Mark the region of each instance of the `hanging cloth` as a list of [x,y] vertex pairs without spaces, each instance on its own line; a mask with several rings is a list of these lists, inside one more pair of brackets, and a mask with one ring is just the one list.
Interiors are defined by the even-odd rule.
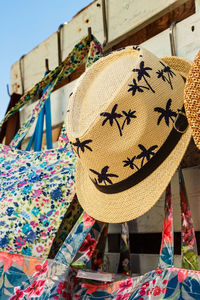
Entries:
[[[17,150],[16,148],[26,136],[28,131],[37,119],[38,116],[55,85],[64,76],[71,73],[82,63],[86,61],[89,52],[93,54],[89,62],[94,61],[101,55],[100,46],[95,39],[90,42],[87,37],[75,46],[73,50],[62,64],[62,68],[58,67],[59,73],[53,71],[46,75],[53,79],[48,85],[40,100],[36,105],[32,112],[13,139],[10,146],[0,145],[0,164],[1,168],[0,185],[0,250],[38,257],[47,257],[54,238],[64,216],[75,194],[75,188],[74,179],[76,162],[76,158],[72,151],[64,129],[61,134],[61,140],[66,142],[62,148],[58,148],[39,152]],[[15,110],[12,109],[6,116],[11,116]],[[19,109],[20,105],[16,105],[15,111]],[[54,73],[54,77],[50,76]]]
[[[175,300],[186,299],[200,299],[200,275],[198,257],[196,250],[196,241],[193,224],[184,182],[182,173],[179,169],[180,199],[181,208],[182,230],[181,234],[182,244],[181,252],[182,260],[182,267],[180,268],[174,267],[173,225],[172,197],[170,184],[166,190],[165,207],[165,214],[163,224],[163,231],[160,255],[157,268],[143,275],[131,277],[132,276],[119,278],[119,275],[115,274],[104,273],[98,274],[87,271],[85,273],[82,271],[81,276],[88,279],[86,282],[83,278],[81,281],[77,278],[78,283],[76,287],[71,293],[72,299],[113,299],[150,300],[171,299]],[[88,281],[92,277],[98,281]],[[97,283],[100,279],[103,283]]]
[[96,223],[95,220],[90,217],[84,212],[79,218],[72,230],[66,239],[54,260],[11,253],[0,251],[0,275],[1,279],[0,292],[0,299],[4,300],[31,299],[35,299],[35,298],[43,300],[52,299],[71,299],[66,297],[68,297],[70,288],[73,284],[69,279],[70,266],[73,260],[74,260],[79,249],[84,248],[87,243],[86,237],[92,229],[96,239],[100,236],[104,227],[104,223]]
[[[38,116],[38,118],[34,133],[33,134],[30,139],[28,144],[26,148],[27,151],[30,151],[34,143],[34,145],[33,149],[35,150],[33,151],[41,151],[42,149],[42,140],[44,128],[44,117],[46,117],[46,147],[47,149],[51,149],[53,148],[52,135],[51,113],[51,107],[50,98],[50,94],[48,98],[45,102],[44,106],[41,110]],[[44,88],[44,94],[45,92],[46,88],[45,90]]]

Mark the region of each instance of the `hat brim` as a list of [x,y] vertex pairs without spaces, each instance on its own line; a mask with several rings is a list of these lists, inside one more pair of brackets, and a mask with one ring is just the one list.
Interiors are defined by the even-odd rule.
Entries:
[[96,189],[87,172],[82,166],[79,159],[77,163],[76,179],[77,195],[82,208],[87,212],[87,214],[100,221],[110,223],[119,223],[135,219],[150,210],[158,200],[166,188],[180,163],[188,145],[191,137],[191,130],[189,127],[187,131],[182,137],[174,149],[165,161],[150,175],[143,181],[131,188],[123,192],[114,194],[105,194]]
[[[84,169],[78,158],[77,164],[76,177],[76,187],[78,199],[82,207],[87,213],[87,214],[100,221],[110,223],[119,223],[132,220],[144,214],[153,207],[165,190],[180,163],[188,146],[191,136],[191,130],[189,127],[185,133],[184,133],[174,149],[163,163],[150,175],[142,181],[133,187],[125,191],[114,194],[106,194],[99,191],[92,182],[88,174],[87,170]],[[175,57],[170,57],[163,60],[180,73],[182,76],[187,77],[190,64],[186,60],[186,67],[179,71],[178,65],[180,65],[180,59]],[[181,64],[183,67],[183,62],[181,58]]]

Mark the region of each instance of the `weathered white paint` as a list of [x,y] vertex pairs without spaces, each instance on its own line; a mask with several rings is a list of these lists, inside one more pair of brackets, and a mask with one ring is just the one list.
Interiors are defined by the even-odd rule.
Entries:
[[[174,31],[175,42],[176,54],[177,56],[182,57],[191,61],[193,60],[199,50],[200,46],[200,14],[199,12],[176,24]],[[151,51],[155,54],[160,57],[167,56],[171,55],[169,35],[169,29],[168,29],[148,40],[143,43],[142,42],[142,46]],[[194,31],[191,30],[194,28]]]
[[200,0],[195,0],[195,8],[196,12],[200,12]]
[[[160,0],[112,0],[106,1],[108,32],[108,43],[111,47],[112,44],[124,39],[124,37],[129,35],[137,31],[143,27],[157,19],[169,11],[186,2],[188,0],[170,0],[166,1]],[[64,59],[78,41],[87,35],[87,29],[90,25],[92,28],[92,32],[101,43],[104,39],[103,30],[103,22],[102,15],[101,0],[95,0],[92,4],[82,11],[69,22],[62,27],[61,34],[62,59]],[[34,84],[41,80],[45,71],[45,58],[49,58],[49,63],[50,69],[54,69],[58,64],[57,36],[56,32],[35,48],[24,57],[22,61],[22,65],[25,91],[31,89]],[[19,69],[19,61],[12,66],[11,73],[11,92],[21,92],[21,81]]]
[[[196,14],[192,16],[177,24],[175,28],[175,40],[176,52],[178,56],[183,57],[187,59],[192,61],[195,56],[199,50],[200,44],[200,39],[196,38],[199,36],[200,38],[200,14]],[[67,85],[52,93],[51,99],[52,111],[52,122],[54,127],[61,123],[64,119],[65,114],[67,105],[66,100],[69,94],[73,87],[75,81]],[[169,30],[166,30],[161,33],[143,43],[142,42],[142,46],[151,51],[159,57],[171,55],[170,47],[169,34]],[[26,62],[28,67],[24,66],[26,71],[24,71],[25,77],[27,81],[30,81],[29,77],[26,77],[26,73],[29,70],[33,70],[33,74],[30,82],[34,82],[37,76],[34,72],[34,65],[31,61],[31,55],[36,55],[36,47],[34,52],[33,50],[27,57],[27,60],[24,59],[24,65]],[[32,110],[35,103],[26,107],[21,113],[21,122],[25,121],[26,117]],[[53,52],[48,52],[53,56],[55,61],[55,55],[53,55]],[[192,31],[192,26],[194,26],[194,31]],[[41,64],[40,60],[38,63]],[[29,132],[32,134],[32,131]],[[54,37],[52,36],[50,39]]]

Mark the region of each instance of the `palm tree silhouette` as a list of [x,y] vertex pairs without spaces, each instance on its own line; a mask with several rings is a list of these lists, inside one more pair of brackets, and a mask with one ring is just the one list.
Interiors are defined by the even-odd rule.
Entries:
[[[158,76],[157,78],[162,78],[163,81],[167,81],[170,85],[171,89],[173,89],[171,78],[173,78],[175,75],[176,77],[176,75],[169,66],[165,65],[164,63],[160,61],[161,65],[162,63],[163,69],[159,70],[157,71],[159,72],[155,72],[159,75]],[[163,74],[166,73],[168,77],[168,78]]]
[[132,96],[134,96],[137,91],[141,93],[145,91],[142,89],[148,89],[146,90],[150,89],[144,86],[139,86],[136,81],[137,80],[133,79],[133,84],[131,84],[127,85],[131,87],[127,90],[129,91],[127,92],[132,91]]
[[139,45],[135,45],[134,47],[133,45],[133,49],[139,51],[140,51],[140,49]]
[[112,184],[112,181],[108,178],[111,177],[117,177],[115,178],[119,177],[118,175],[109,173],[107,175],[107,172],[109,168],[109,166],[104,166],[106,167],[102,168],[101,173],[99,173],[96,171],[92,169],[89,170],[98,176],[97,180],[99,184],[100,183],[104,182],[105,186],[107,181],[109,183]]
[[136,156],[133,156],[132,159],[131,159],[127,157],[127,160],[122,161],[125,163],[124,166],[124,167],[128,166],[132,169],[134,169],[135,166],[137,170],[138,169],[139,171],[139,169],[135,163],[134,162],[135,158],[136,160]]
[[87,145],[88,144],[92,142],[92,141],[91,139],[83,141],[82,143],[79,139],[80,138],[76,138],[76,142],[74,143],[70,143],[74,146],[77,147],[76,151],[79,157],[80,157],[79,152],[79,148],[84,154],[85,148],[91,151],[92,151],[92,148]]
[[144,163],[145,157],[148,163],[149,159],[150,161],[151,156],[155,155],[156,154],[152,151],[154,150],[159,146],[155,145],[150,147],[151,148],[146,149],[145,146],[144,146],[140,144],[138,146],[142,151],[137,157],[137,159],[141,159],[142,157],[141,166],[142,168]]
[[106,117],[102,123],[102,126],[104,126],[108,120],[111,126],[112,126],[114,122],[115,121],[118,127],[120,134],[120,136],[122,136],[122,132],[119,124],[117,118],[121,118],[123,116],[120,114],[116,113],[116,111],[118,104],[115,104],[112,109],[111,113],[107,112],[104,112],[99,115],[105,117]]
[[122,127],[122,131],[123,129],[125,125],[125,124],[129,125],[131,121],[131,118],[136,118],[136,116],[134,114],[137,112],[135,111],[131,111],[131,110],[130,108],[128,112],[122,111],[122,112],[125,116],[126,117],[124,121]]
[[142,79],[144,79],[144,80],[147,85],[149,90],[150,89],[154,94],[155,92],[150,85],[147,80],[146,77],[150,78],[150,76],[147,71],[149,71],[153,69],[149,67],[144,67],[144,61],[141,61],[140,66],[140,68],[138,69],[134,69],[131,71],[139,73],[138,74],[138,78],[137,76],[138,82]]
[[158,70],[156,73],[158,74],[157,78],[162,78],[163,81],[166,81],[167,79],[164,74],[164,70],[162,69],[163,70]]
[[153,108],[155,109],[153,110],[157,112],[161,114],[160,115],[157,122],[157,124],[158,126],[163,118],[164,118],[167,125],[168,127],[169,125],[170,118],[171,119],[173,123],[174,121],[173,117],[176,117],[177,115],[177,113],[176,112],[171,110],[170,107],[171,107],[172,99],[167,100],[166,109],[164,109],[160,107]]

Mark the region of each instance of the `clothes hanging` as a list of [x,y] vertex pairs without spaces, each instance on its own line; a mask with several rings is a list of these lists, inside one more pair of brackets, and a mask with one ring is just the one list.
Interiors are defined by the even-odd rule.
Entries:
[[[73,71],[79,65],[87,59],[87,53],[92,54],[88,64],[98,58],[100,54],[97,40],[93,40],[89,45],[87,38],[76,45],[62,65],[59,73],[53,71],[49,73],[50,79],[52,73],[56,76],[48,86],[26,122],[20,129],[12,141],[9,147],[4,145],[0,145],[0,162],[1,166],[0,187],[0,215],[1,219],[0,226],[0,250],[38,257],[47,257],[56,233],[64,215],[74,196],[75,192],[74,175],[76,163],[76,159],[71,149],[65,130],[62,131],[61,140],[65,142],[62,148],[53,149],[39,152],[25,151],[15,149],[26,135],[42,109],[49,95],[58,81],[65,76]],[[19,109],[20,105],[17,105],[14,110]],[[7,116],[12,115],[13,110]],[[89,52],[90,47],[93,49]]]
[[[95,220],[91,218],[85,213],[81,215],[59,251],[59,253],[54,260],[37,257],[39,258],[24,255],[11,253],[0,251],[0,276],[1,280],[0,291],[0,299],[4,300],[31,299],[35,298],[43,300],[52,299],[67,299],[70,283],[68,280],[68,276],[70,265],[74,259],[79,249],[84,242],[86,237],[91,230],[95,222]],[[95,229],[95,234],[98,235],[103,228],[101,224],[96,224]]]
[[181,239],[182,237],[182,246],[181,250],[182,258],[182,267],[180,268],[174,267],[173,225],[172,197],[170,184],[167,188],[165,202],[165,214],[163,224],[163,231],[159,261],[156,269],[149,272],[144,275],[131,277],[118,278],[118,275],[112,274],[110,282],[105,282],[100,283],[92,281],[85,281],[82,278],[82,284],[79,283],[71,293],[72,299],[95,299],[138,300],[147,300],[170,299],[177,300],[184,299],[200,299],[200,275],[197,251],[196,250],[196,241],[193,224],[185,187],[183,176],[181,170],[179,170],[180,198],[182,226]]

